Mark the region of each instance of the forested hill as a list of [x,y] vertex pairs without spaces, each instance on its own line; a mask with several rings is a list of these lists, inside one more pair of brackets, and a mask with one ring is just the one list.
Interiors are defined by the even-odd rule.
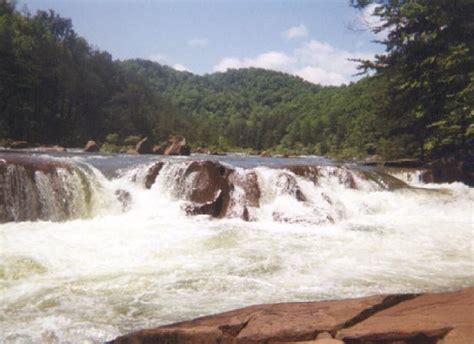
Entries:
[[[461,155],[469,156],[472,151],[474,132],[472,104],[473,86],[472,35],[457,33],[472,29],[467,13],[452,6],[439,6],[420,0],[421,6],[410,8],[409,14],[395,20],[414,22],[413,26],[401,25],[399,31],[410,29],[410,40],[398,39],[404,36],[396,30],[392,31],[387,42],[388,55],[373,63],[361,61],[363,65],[376,70],[375,75],[348,86],[324,87],[306,82],[300,78],[279,72],[252,68],[200,76],[144,60],[114,61],[110,54],[92,47],[74,31],[71,21],[61,17],[52,11],[40,11],[33,15],[19,13],[12,2],[0,0],[0,140],[26,140],[33,143],[81,146],[90,138],[104,143],[109,136],[116,143],[131,142],[130,136],[146,136],[158,143],[172,134],[184,134],[193,146],[214,147],[221,150],[239,150],[246,149],[328,155],[338,157],[363,157],[374,154],[389,157]],[[443,35],[424,35],[425,31],[443,27]],[[402,13],[389,8],[396,5],[389,4],[383,15]],[[428,26],[419,28],[419,18],[430,21]],[[430,15],[433,9],[438,15]]]
[[234,70],[202,76],[195,75],[188,72],[177,72],[169,67],[145,60],[130,60],[120,63],[128,72],[146,79],[153,89],[170,100],[193,124],[192,130],[186,133],[196,145],[205,146],[211,145],[225,149],[252,148],[257,150],[272,149],[280,152],[291,151],[310,154],[329,154],[341,156],[362,155],[373,153],[377,134],[373,127],[373,117],[376,101],[376,94],[380,89],[380,83],[375,78],[367,79],[350,86],[334,87],[323,87],[304,81],[300,78],[279,72],[253,68]]

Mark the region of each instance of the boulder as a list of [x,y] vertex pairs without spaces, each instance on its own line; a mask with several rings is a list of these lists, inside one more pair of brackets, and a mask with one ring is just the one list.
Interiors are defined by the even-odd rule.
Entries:
[[153,146],[150,140],[146,137],[144,138],[136,144],[135,151],[139,154],[152,154],[153,152]]
[[169,144],[168,141],[165,142],[159,145],[153,147],[153,154],[165,155],[164,154]]
[[95,141],[91,140],[89,140],[85,146],[83,150],[85,152],[99,152],[100,148],[100,147]]
[[145,178],[145,187],[148,189],[150,189],[153,184],[154,184],[156,179],[164,164],[163,162],[159,162],[157,163],[156,163],[149,168],[147,174]]
[[211,161],[194,161],[189,164],[184,172],[182,182],[186,186],[183,191],[185,199],[191,202],[185,209],[188,214],[207,214],[216,217],[224,217],[227,211],[230,199],[231,186],[228,181],[228,177],[231,172],[230,169],[217,162]]
[[167,155],[190,155],[191,151],[189,145],[187,145],[186,140],[183,136],[174,136],[167,148],[165,150],[164,154]]
[[26,141],[14,141],[10,143],[9,147],[12,149],[21,149],[28,148],[29,146],[28,142]]
[[174,136],[169,139],[161,144],[157,146],[153,147],[153,153],[163,155],[191,155],[191,150],[184,137],[177,135],[179,136]]
[[447,344],[472,343],[474,339],[472,310],[473,306],[474,286],[458,292],[420,295],[381,295],[356,299],[314,302],[287,303],[252,306],[232,311],[141,331],[122,336],[110,342],[115,344],[136,343],[165,343],[169,344],[188,343],[233,343],[237,344],[270,343],[343,343],[404,344],[426,344],[443,343]]

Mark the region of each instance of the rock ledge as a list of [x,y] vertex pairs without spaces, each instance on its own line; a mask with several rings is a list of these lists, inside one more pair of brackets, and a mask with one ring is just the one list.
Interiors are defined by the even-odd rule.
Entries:
[[195,344],[193,343],[231,343],[235,344],[254,343],[313,343],[322,344],[326,343],[407,344],[457,344],[474,342],[474,310],[473,306],[474,286],[455,292],[415,295],[417,294],[382,295],[346,300],[258,305],[178,323],[140,331],[117,338],[109,343],[115,344],[162,343],[170,344],[179,343]]

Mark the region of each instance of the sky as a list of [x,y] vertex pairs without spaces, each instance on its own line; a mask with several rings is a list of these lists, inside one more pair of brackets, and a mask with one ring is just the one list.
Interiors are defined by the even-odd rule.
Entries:
[[356,63],[347,60],[351,58],[370,58],[383,51],[382,45],[371,42],[376,38],[368,28],[377,21],[370,15],[373,8],[362,11],[352,8],[347,0],[191,0],[184,1],[166,0],[17,0],[17,8],[22,10],[25,6],[32,15],[38,10],[52,9],[63,17],[71,18],[75,31],[96,48],[108,51],[116,59],[144,58],[168,65],[178,70],[184,70],[199,74],[222,72],[230,68],[257,67],[285,72],[299,76],[308,81],[325,85],[338,85],[356,80]]

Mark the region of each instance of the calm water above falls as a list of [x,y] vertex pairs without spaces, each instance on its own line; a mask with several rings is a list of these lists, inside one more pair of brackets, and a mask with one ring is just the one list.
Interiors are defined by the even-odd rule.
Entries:
[[[44,202],[45,216],[56,221],[12,222],[0,224],[0,343],[58,343],[103,342],[130,331],[258,303],[346,298],[381,293],[433,291],[453,289],[474,284],[473,263],[472,259],[474,190],[460,183],[438,185],[413,182],[416,188],[400,188],[390,192],[382,183],[362,177],[353,170],[342,170],[354,178],[356,189],[346,186],[330,161],[316,157],[288,159],[254,158],[238,156],[214,157],[243,174],[242,167],[256,172],[260,192],[260,207],[248,209],[253,221],[247,222],[237,217],[214,219],[207,216],[186,216],[183,210],[184,201],[178,196],[182,189],[176,187],[189,158],[168,158],[151,189],[146,189],[142,182],[148,166],[157,160],[157,156],[113,156],[69,154],[54,157],[77,167],[77,172],[61,171],[54,182],[44,174],[36,173],[34,179],[42,193],[36,202]],[[324,165],[316,183],[308,179],[277,168],[293,164]],[[282,173],[295,179],[305,198],[303,203],[282,189]],[[132,198],[125,210],[114,194],[116,190],[126,190]],[[22,172],[10,170],[2,183],[21,180]],[[68,197],[74,206],[66,209],[53,202],[59,197]],[[62,183],[64,191],[60,192],[54,183]],[[190,159],[208,159],[208,156],[195,156]],[[90,181],[85,189],[83,174]],[[240,190],[235,190],[233,197],[238,200]]]

